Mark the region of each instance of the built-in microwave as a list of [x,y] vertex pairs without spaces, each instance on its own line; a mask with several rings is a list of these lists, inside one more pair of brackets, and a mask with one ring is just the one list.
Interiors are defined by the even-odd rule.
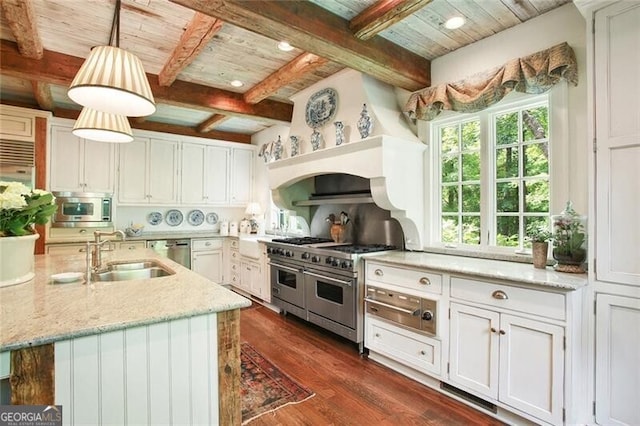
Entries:
[[52,227],[107,227],[112,226],[112,194],[104,193],[52,192],[56,199],[57,210],[52,219]]

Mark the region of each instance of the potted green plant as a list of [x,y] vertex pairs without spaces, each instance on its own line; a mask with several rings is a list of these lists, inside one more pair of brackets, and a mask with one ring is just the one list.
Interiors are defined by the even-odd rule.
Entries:
[[564,211],[559,215],[552,216],[553,226],[553,257],[557,261],[556,270],[561,272],[584,273],[584,263],[587,257],[586,243],[587,237],[585,229],[586,217],[578,215],[572,207],[571,202],[568,202]]
[[529,225],[526,230],[526,237],[532,244],[532,254],[534,267],[540,269],[545,269],[548,255],[548,242],[552,239],[552,234],[547,227],[540,223],[535,222]]
[[17,284],[28,281],[33,278],[34,254],[35,241],[39,237],[34,228],[34,224],[46,224],[55,212],[56,208],[53,195],[47,191],[37,190],[32,190],[20,182],[0,182],[0,286]]

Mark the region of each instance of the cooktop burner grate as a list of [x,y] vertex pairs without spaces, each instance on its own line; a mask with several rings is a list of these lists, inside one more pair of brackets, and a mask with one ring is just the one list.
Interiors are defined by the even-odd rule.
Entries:
[[317,237],[292,237],[294,238],[289,238],[273,239],[272,242],[282,243],[286,243],[296,245],[305,245],[323,243],[330,242],[334,241],[332,239]]
[[373,244],[371,245],[341,245],[325,247],[326,249],[338,251],[351,254],[361,254],[382,251],[395,250],[397,247],[393,246],[378,244]]

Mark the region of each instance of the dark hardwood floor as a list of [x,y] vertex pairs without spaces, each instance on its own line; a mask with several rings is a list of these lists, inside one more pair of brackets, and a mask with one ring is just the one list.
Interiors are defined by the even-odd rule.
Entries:
[[291,315],[284,316],[254,302],[254,306],[241,310],[241,341],[247,342],[296,381],[315,392],[315,396],[301,403],[283,407],[272,413],[268,413],[250,422],[251,426],[270,425],[498,425],[502,423],[469,407],[405,377],[373,361],[359,355],[355,344],[307,323]]

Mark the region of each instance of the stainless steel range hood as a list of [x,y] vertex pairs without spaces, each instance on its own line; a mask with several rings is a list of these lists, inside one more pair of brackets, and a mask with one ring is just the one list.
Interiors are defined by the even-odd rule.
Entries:
[[380,135],[350,143],[332,147],[273,162],[268,164],[268,178],[274,201],[281,208],[297,211],[308,219],[309,213],[308,209],[314,206],[337,202],[344,205],[349,200],[355,202],[368,202],[368,194],[333,196],[309,198],[314,192],[312,177],[326,174],[344,174],[358,176],[369,180],[371,193],[370,198],[377,206],[390,212],[391,217],[399,222],[404,233],[406,249],[421,250],[423,246],[424,218],[424,154],[426,146],[420,143],[385,135]]

